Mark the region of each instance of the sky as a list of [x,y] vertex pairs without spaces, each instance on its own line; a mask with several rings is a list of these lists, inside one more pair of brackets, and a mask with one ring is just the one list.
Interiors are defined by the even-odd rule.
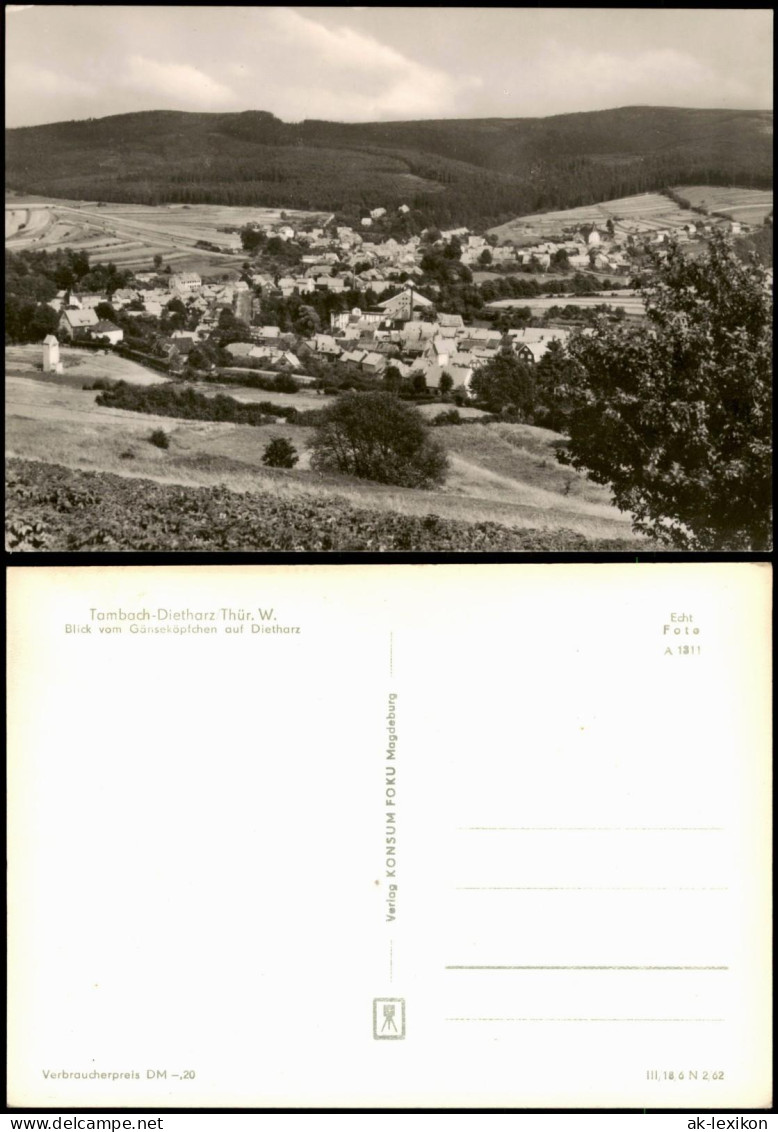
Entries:
[[266,109],[288,123],[308,118],[344,121],[403,120],[429,118],[531,117],[632,105],[756,109],[772,109],[772,13],[770,9],[555,8],[98,6],[6,4],[6,126],[13,127],[155,109],[217,112]]

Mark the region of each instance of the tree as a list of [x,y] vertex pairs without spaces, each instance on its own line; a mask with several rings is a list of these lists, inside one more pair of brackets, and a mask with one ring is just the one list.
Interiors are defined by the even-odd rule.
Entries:
[[560,340],[552,339],[548,344],[548,348],[535,366],[536,393],[538,404],[535,416],[535,423],[544,427],[565,432],[569,407],[562,392],[568,385],[573,364]]
[[217,364],[219,360],[217,347],[212,343],[208,341],[203,341],[192,347],[188,355],[187,360],[188,365],[191,369],[196,370],[208,371]]
[[285,438],[275,438],[265,447],[262,459],[264,464],[271,467],[292,468],[298,463],[299,458],[295,448],[291,441]]
[[505,351],[478,369],[473,375],[470,386],[472,394],[492,412],[498,413],[506,409],[514,411],[524,418],[529,419],[534,412],[536,396],[535,388],[536,384],[532,365],[522,361]]
[[431,438],[423,418],[417,409],[384,392],[354,393],[341,394],[333,404],[323,411],[323,420],[317,431],[314,443],[313,466],[325,470],[333,470],[380,482],[409,487],[424,487],[443,482],[447,471],[447,459],[442,445]]
[[166,309],[171,315],[175,314],[186,315],[186,307],[181,298],[177,297],[173,297],[166,305]]
[[244,226],[240,231],[241,242],[243,249],[249,252],[256,252],[261,245],[267,241],[265,235],[261,230],[248,226]]
[[492,253],[489,248],[485,248],[481,253],[479,257],[479,263],[484,266],[488,266],[492,264],[493,260]]
[[158,271],[161,267],[163,262],[163,258],[161,254],[158,253],[153,256],[153,265],[155,270]]
[[319,314],[312,306],[303,304],[299,309],[293,325],[296,333],[305,338],[310,338],[320,331],[321,327],[321,320]]
[[561,393],[569,405],[569,448],[559,453],[560,461],[586,471],[595,482],[611,485],[617,506],[634,514],[634,528],[666,545],[688,550],[766,550],[771,544],[771,298],[765,270],[754,261],[741,263],[723,234],[714,235],[704,258],[686,261],[677,245],[671,245],[665,263],[654,257],[655,279],[644,286],[648,320],[645,326],[634,328],[600,322],[592,335],[572,337],[567,349],[574,366]]
[[439,391],[444,398],[452,391],[454,384],[454,379],[448,372],[444,372],[441,376],[439,384]]
[[386,390],[395,395],[399,394],[402,386],[402,377],[400,369],[395,364],[388,364],[383,375],[383,383]]
[[110,303],[106,302],[99,302],[94,309],[98,319],[112,322],[116,322],[116,311]]

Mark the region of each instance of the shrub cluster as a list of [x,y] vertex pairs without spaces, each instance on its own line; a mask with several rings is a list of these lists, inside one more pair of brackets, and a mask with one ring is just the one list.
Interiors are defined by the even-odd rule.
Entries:
[[97,396],[97,403],[103,406],[178,418],[229,422],[257,426],[275,423],[279,417],[290,423],[313,425],[318,422],[320,415],[315,409],[301,413],[293,407],[275,405],[270,402],[244,403],[222,394],[207,396],[189,387],[183,388],[169,385],[137,386],[121,381]]

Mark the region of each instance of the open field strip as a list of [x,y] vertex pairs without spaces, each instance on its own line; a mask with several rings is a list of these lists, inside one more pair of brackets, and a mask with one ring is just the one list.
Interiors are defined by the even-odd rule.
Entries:
[[62,375],[46,374],[42,373],[42,352],[40,346],[19,345],[5,347],[5,370],[7,378],[30,378],[54,385],[59,384],[81,389],[83,384],[101,378],[117,381],[122,380],[138,385],[168,384],[168,378],[131,360],[116,354],[64,346],[59,349],[64,371]]
[[486,305],[490,309],[530,308],[533,315],[541,315],[553,307],[563,307],[570,306],[582,308],[589,308],[604,305],[614,308],[623,307],[626,316],[639,317],[645,316],[645,306],[642,298],[634,293],[617,292],[615,296],[611,294],[578,296],[564,295],[549,297],[505,299],[491,302]]
[[741,220],[748,224],[761,225],[765,217],[773,211],[773,190],[761,190],[699,185],[683,185],[676,189],[679,195],[688,200],[694,209],[704,207],[711,212],[723,213],[735,220]]
[[16,234],[22,226],[26,226],[28,222],[29,214],[26,209],[6,209],[5,218],[5,237],[8,239]]
[[689,220],[688,212],[662,194],[648,193],[596,203],[572,209],[522,216],[490,230],[503,244],[517,238],[540,237],[561,233],[562,228],[571,228],[587,224],[605,225],[608,219],[613,220],[616,232],[628,233],[637,230],[639,225],[646,225],[646,230],[653,227],[680,227]]
[[21,247],[36,240],[40,240],[53,225],[53,217],[51,212],[44,208],[32,208],[26,211],[27,219],[19,222],[26,226],[17,230],[11,235],[6,238],[10,247]]

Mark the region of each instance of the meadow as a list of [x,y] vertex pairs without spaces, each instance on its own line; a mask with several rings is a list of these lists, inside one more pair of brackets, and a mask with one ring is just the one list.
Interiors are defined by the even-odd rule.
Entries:
[[584,295],[580,296],[568,295],[546,296],[526,298],[497,300],[487,304],[487,308],[496,310],[529,307],[533,316],[543,316],[550,308],[571,306],[583,309],[588,309],[603,305],[609,306],[615,309],[620,307],[624,309],[626,316],[632,318],[642,318],[645,314],[644,300],[638,292],[626,289],[615,292],[604,292],[599,295]]
[[733,220],[752,225],[761,225],[766,217],[773,212],[773,190],[760,190],[702,185],[685,185],[677,187],[676,192],[689,202],[693,208],[704,208],[709,212],[723,215]]
[[[219,230],[227,227],[238,228],[250,222],[269,224],[282,222],[279,209],[175,204],[153,206],[19,197],[6,198],[6,247],[13,251],[28,249],[54,251],[65,247],[88,251],[92,263],[114,262],[118,267],[140,271],[152,269],[153,257],[158,254],[176,271],[195,270],[208,275],[237,269],[243,256],[238,236]],[[326,220],[327,214],[291,212],[284,213],[293,224],[297,219]],[[217,252],[196,247],[200,241],[219,245],[233,245],[235,251]]]
[[[476,423],[437,429],[434,435],[446,445],[451,468],[445,485],[438,490],[409,490],[316,471],[310,468],[312,429],[280,422],[259,427],[210,421],[186,420],[98,406],[95,391],[84,390],[71,368],[60,380],[22,372],[17,348],[11,352],[6,383],[6,453],[10,457],[170,485],[205,488],[221,487],[231,492],[268,496],[288,502],[335,501],[340,505],[417,517],[428,515],[465,523],[494,522],[511,529],[568,530],[588,539],[632,539],[630,518],[612,506],[608,492],[571,469],[560,466],[556,459],[557,434],[525,425]],[[291,440],[301,459],[292,471],[279,473],[261,463],[266,445],[277,436]],[[163,450],[148,442],[152,432],[160,427],[169,436],[169,447]],[[96,355],[90,361],[108,377],[115,376],[104,363],[124,360]],[[443,411],[442,404],[425,410]]]
[[[604,228],[609,220],[613,221],[615,239],[622,239],[629,235],[649,236],[658,230],[674,230],[700,217],[661,193],[643,193],[571,209],[521,216],[490,230],[502,244],[528,245],[561,233],[563,229],[591,225]],[[687,201],[694,208],[705,208],[708,212],[755,226],[761,225],[773,208],[773,192],[769,190],[681,185],[674,190],[678,197]]]
[[528,244],[560,234],[564,228],[575,228],[586,225],[597,225],[604,228],[609,219],[613,221],[616,238],[632,234],[648,234],[659,229],[681,227],[690,220],[689,212],[661,193],[643,193],[636,195],[608,200],[576,208],[521,216],[490,230],[491,234],[497,236],[500,244],[515,243]]

